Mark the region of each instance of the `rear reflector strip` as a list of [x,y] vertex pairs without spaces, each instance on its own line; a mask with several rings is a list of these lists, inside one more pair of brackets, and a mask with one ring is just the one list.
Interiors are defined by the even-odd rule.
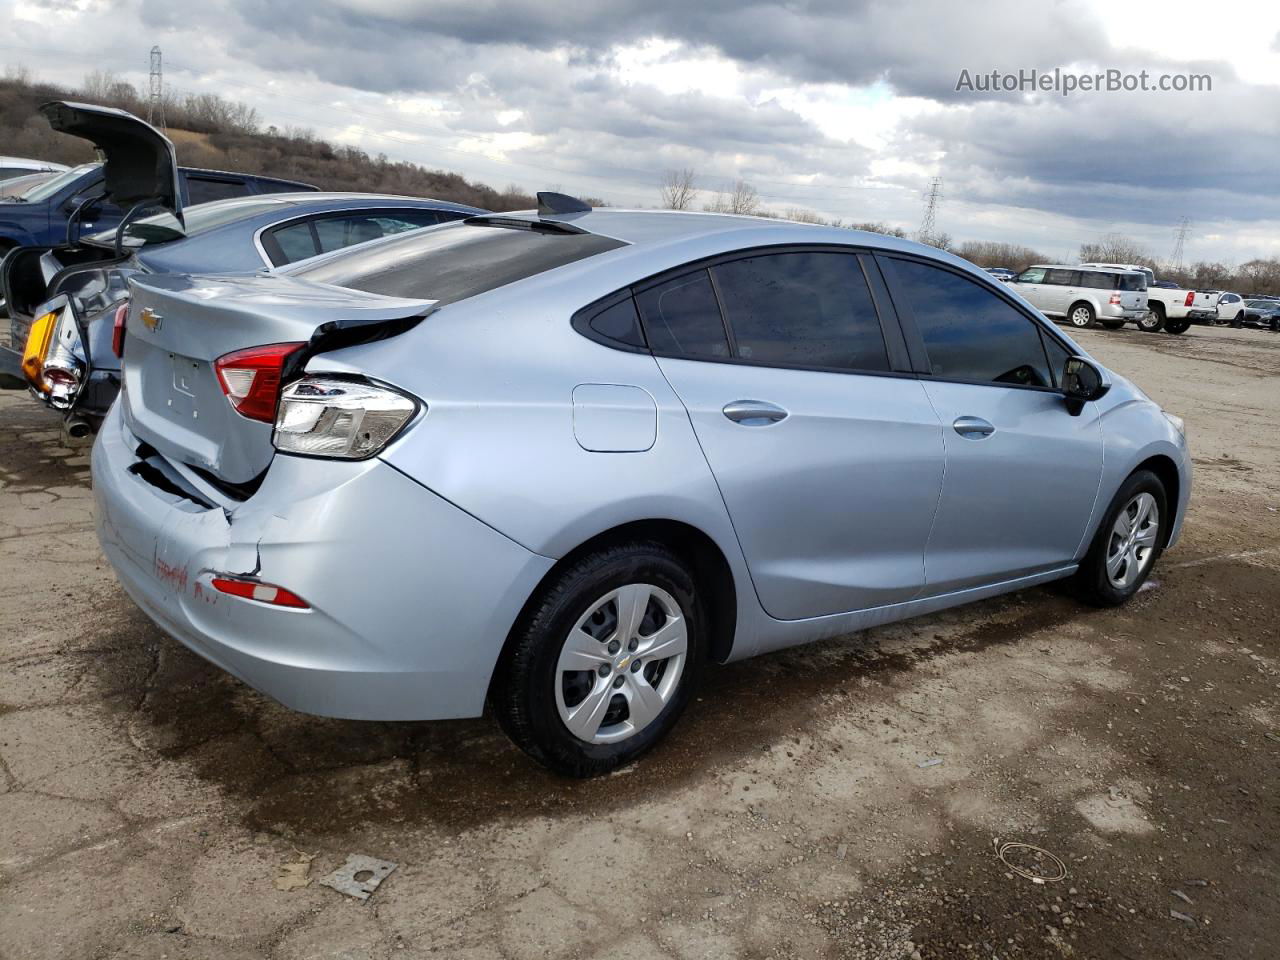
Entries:
[[306,609],[310,606],[295,594],[284,588],[254,580],[226,577],[213,577],[212,586],[220,592],[245,599],[249,599],[272,605],[298,609]]

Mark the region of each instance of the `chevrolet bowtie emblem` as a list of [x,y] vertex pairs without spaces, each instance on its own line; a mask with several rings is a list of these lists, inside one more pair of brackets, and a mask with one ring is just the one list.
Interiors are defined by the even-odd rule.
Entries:
[[616,669],[619,671],[625,670],[630,662],[632,658],[628,655],[621,660],[618,664]]
[[143,324],[148,330],[157,331],[161,326],[163,318],[148,307],[141,311],[140,318]]

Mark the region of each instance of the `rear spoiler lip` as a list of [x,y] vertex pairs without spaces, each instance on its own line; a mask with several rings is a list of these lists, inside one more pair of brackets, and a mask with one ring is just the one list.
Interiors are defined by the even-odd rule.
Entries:
[[422,311],[404,316],[364,320],[337,320],[326,322],[317,327],[306,345],[287,359],[281,374],[281,383],[287,383],[302,376],[309,361],[316,356],[348,347],[371,343],[401,335],[410,330],[439,309],[437,305],[433,303]]

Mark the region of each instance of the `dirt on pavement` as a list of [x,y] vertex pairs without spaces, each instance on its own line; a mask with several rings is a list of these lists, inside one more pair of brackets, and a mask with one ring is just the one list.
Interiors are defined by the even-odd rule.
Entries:
[[[1198,327],[1181,337],[1128,330],[1081,332],[1084,345],[1186,420],[1195,460],[1194,496],[1181,545],[1161,559],[1150,586],[1122,610],[1088,610],[1058,588],[1039,589],[714,670],[672,738],[633,767],[590,783],[550,776],[509,745],[491,720],[375,725],[294,714],[213,668],[156,630],[119,589],[93,537],[87,449],[62,447],[55,418],[18,393],[0,394],[0,958],[536,958],[971,957],[1270,958],[1280,955],[1280,435],[1280,335]],[[368,902],[347,898],[317,882],[356,852],[399,863]],[[1063,866],[1064,879],[1037,885],[1016,871],[1051,873]],[[1015,847],[997,856],[1008,841],[1041,847],[1058,861]]]

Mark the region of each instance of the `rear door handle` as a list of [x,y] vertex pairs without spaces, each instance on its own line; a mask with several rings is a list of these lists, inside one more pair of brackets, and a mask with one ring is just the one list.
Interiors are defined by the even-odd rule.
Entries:
[[978,440],[986,438],[996,431],[994,426],[989,422],[981,418],[969,416],[963,416],[956,419],[953,423],[954,430],[961,436],[967,439]]
[[753,400],[738,400],[725,405],[722,412],[731,421],[746,426],[764,426],[784,420],[789,414],[783,407],[768,402]]

